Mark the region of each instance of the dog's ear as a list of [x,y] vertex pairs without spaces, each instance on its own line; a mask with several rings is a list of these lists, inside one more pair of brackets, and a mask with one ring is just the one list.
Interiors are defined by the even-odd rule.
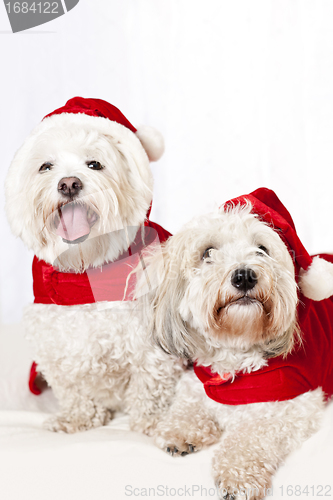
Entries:
[[105,138],[111,146],[117,150],[124,163],[124,174],[126,174],[126,179],[135,190],[139,190],[140,194],[148,198],[150,203],[152,197],[153,181],[153,176],[150,167],[149,159],[143,146],[139,139],[134,137],[134,142],[131,132],[127,131],[122,138],[118,140],[115,139],[112,134],[104,134]]
[[36,252],[43,244],[43,239],[42,228],[36,226],[36,220],[35,215],[36,207],[33,206],[33,200],[36,196],[35,190],[40,188],[35,186],[34,181],[38,173],[38,168],[32,159],[34,146],[38,137],[37,133],[33,131],[16,153],[11,163],[5,182],[5,197],[6,201],[5,208],[7,217],[12,231],[14,235],[20,237],[28,247]]
[[138,281],[136,292],[136,296],[140,301],[143,308],[144,316],[148,324],[148,330],[150,338],[167,353],[184,358],[190,358],[194,348],[189,327],[180,314],[180,305],[186,292],[187,282],[182,265],[185,248],[181,235],[175,235],[149,255],[143,255],[144,269],[137,273]]

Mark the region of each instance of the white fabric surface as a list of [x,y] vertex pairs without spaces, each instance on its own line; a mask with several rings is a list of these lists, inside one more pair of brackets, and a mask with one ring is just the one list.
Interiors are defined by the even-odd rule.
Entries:
[[[49,413],[56,411],[57,405],[50,389],[40,396],[29,394],[27,387],[27,375],[31,360],[30,350],[23,337],[23,325],[15,325],[1,329],[0,341],[0,498],[8,500],[93,500],[118,500],[146,497],[153,499],[167,497],[184,498],[186,489],[188,498],[216,498],[210,467],[214,447],[186,457],[173,458],[154,446],[151,438],[129,431],[127,416],[119,415],[106,427],[72,435],[52,433],[43,429],[42,424]],[[317,493],[319,485],[331,485],[333,494],[332,456],[333,442],[333,403],[327,409],[321,430],[306,442],[302,448],[289,457],[274,479],[272,496],[273,500],[283,500],[287,495],[286,490],[287,486],[314,486]],[[142,489],[147,488],[147,496]]]
[[[166,140],[166,154],[158,164],[152,166],[155,178],[155,191],[152,219],[174,232],[195,214],[208,210],[228,199],[264,185],[275,190],[292,214],[300,236],[309,251],[333,251],[332,215],[333,155],[333,2],[325,0],[211,0],[207,2],[196,0],[101,0],[97,2],[81,0],[71,12],[48,24],[25,33],[11,35],[4,5],[0,3],[1,93],[2,98],[0,127],[1,149],[0,182],[2,186],[13,153],[42,117],[75,95],[106,99],[121,109],[134,125],[142,123],[153,125],[161,130]],[[31,357],[22,336],[22,327],[14,325],[21,319],[23,306],[32,300],[31,273],[32,255],[11,234],[3,212],[4,194],[0,189],[0,291],[1,321],[13,326],[2,327],[0,341],[0,498],[11,500],[124,499],[135,495],[126,495],[125,485],[146,488],[164,485],[174,488],[198,486],[213,488],[209,465],[213,449],[179,459],[173,459],[154,447],[149,438],[129,432],[126,417],[117,417],[108,427],[73,436],[55,435],[42,430],[41,424],[48,411],[55,411],[56,404],[50,392],[38,399],[27,392],[26,380]],[[289,459],[274,480],[274,499],[283,498],[280,486],[332,485],[333,405],[328,409],[322,430]],[[198,490],[192,497],[214,498]],[[174,497],[181,498],[186,495],[180,490]]]

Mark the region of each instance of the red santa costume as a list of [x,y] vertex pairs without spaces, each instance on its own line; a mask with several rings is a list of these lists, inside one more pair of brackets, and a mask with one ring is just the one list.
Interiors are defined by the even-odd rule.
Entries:
[[321,387],[327,399],[333,395],[333,296],[333,255],[310,256],[298,238],[292,218],[273,191],[265,188],[261,188],[249,194],[229,201],[224,206],[251,203],[253,212],[257,217],[275,230],[286,245],[294,262],[296,279],[299,286],[298,320],[303,342],[285,357],[279,356],[269,360],[267,366],[250,373],[238,373],[234,379],[230,377],[223,379],[209,368],[195,365],[195,373],[204,385],[206,393],[211,399],[224,404],[233,405],[286,400],[291,399],[311,390]]

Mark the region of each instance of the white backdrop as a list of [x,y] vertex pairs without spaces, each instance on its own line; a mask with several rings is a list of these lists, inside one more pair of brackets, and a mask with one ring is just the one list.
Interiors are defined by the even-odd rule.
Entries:
[[[1,154],[0,183],[2,187],[12,156],[30,131],[44,116],[76,95],[105,99],[118,107],[133,124],[149,124],[161,129],[166,141],[166,153],[158,163],[152,165],[155,181],[152,219],[174,233],[194,215],[211,209],[232,197],[247,193],[262,185],[274,189],[292,214],[301,239],[310,252],[333,251],[332,209],[333,167],[333,0],[96,0],[81,0],[72,11],[48,24],[23,33],[11,34],[4,4],[0,3],[1,94],[0,121]],[[26,381],[31,356],[24,341],[20,322],[23,306],[32,301],[31,254],[11,235],[4,213],[4,191],[0,188],[1,253],[0,269],[0,410],[0,439],[1,498],[13,500],[58,500],[125,499],[124,485],[133,480],[138,485],[170,484],[182,486],[187,483],[213,486],[210,471],[211,449],[175,462],[154,447],[149,439],[130,432],[119,417],[108,427],[73,436],[54,435],[42,430],[43,412],[55,411],[56,405],[50,393],[37,398],[28,393]],[[275,478],[274,500],[282,499],[281,486],[303,484],[325,485],[331,480],[333,435],[331,403],[321,431],[291,457]]]
[[[152,166],[155,178],[155,192],[152,219],[174,232],[196,213],[206,211],[231,197],[247,193],[261,185],[274,189],[293,215],[300,235],[309,251],[333,251],[332,215],[333,157],[333,3],[329,0],[235,0],[231,1],[161,0],[82,0],[72,11],[50,23],[26,32],[11,35],[4,5],[0,4],[1,88],[1,186],[14,153],[32,128],[47,114],[75,95],[106,99],[118,107],[136,125],[144,123],[156,126],[163,132],[166,142],[166,156]],[[22,307],[32,299],[30,265],[32,257],[11,234],[3,213],[3,188],[1,194],[1,316],[4,323],[20,320]]]

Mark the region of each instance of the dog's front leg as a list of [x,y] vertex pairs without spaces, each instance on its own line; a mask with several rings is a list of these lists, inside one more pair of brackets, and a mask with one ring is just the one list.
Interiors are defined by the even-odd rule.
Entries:
[[110,410],[95,402],[79,388],[75,390],[71,387],[67,389],[63,387],[58,391],[53,385],[53,389],[59,401],[62,410],[45,421],[44,426],[47,429],[56,432],[74,433],[87,430],[105,425],[111,420],[112,414]]
[[188,370],[182,376],[178,383],[176,393],[172,404],[167,413],[165,413],[156,428],[154,435],[154,440],[158,447],[175,456],[179,455],[183,456],[193,452],[198,451],[203,447],[216,443],[220,439],[221,433],[221,429],[212,411],[205,404],[207,397],[203,390],[202,384],[197,379],[192,370]]
[[165,416],[174,397],[177,382],[183,370],[179,360],[173,359],[169,356],[156,350],[153,356],[149,356],[144,361],[133,366],[130,383],[126,392],[126,411],[130,417],[130,426],[132,430],[150,435],[154,434],[157,423]]
[[[266,403],[254,405],[246,405],[236,408],[234,417],[230,412],[231,428],[226,434],[214,456],[213,463],[213,473],[221,498],[232,500],[260,500],[264,498],[271,488],[273,475],[289,454],[297,448],[316,431],[319,426],[323,410],[323,395],[321,389],[315,390],[288,401],[272,403]],[[239,412],[243,410],[244,414],[241,423],[233,427],[231,420],[239,417]]]
[[[271,485],[272,477],[279,465],[285,457],[285,451],[281,449],[276,438],[281,435],[282,427],[264,419],[237,427],[232,432],[227,432],[221,444],[214,454],[213,463],[213,476],[221,498],[231,500],[241,499],[252,500],[264,499]],[[273,429],[276,434],[271,436]]]

